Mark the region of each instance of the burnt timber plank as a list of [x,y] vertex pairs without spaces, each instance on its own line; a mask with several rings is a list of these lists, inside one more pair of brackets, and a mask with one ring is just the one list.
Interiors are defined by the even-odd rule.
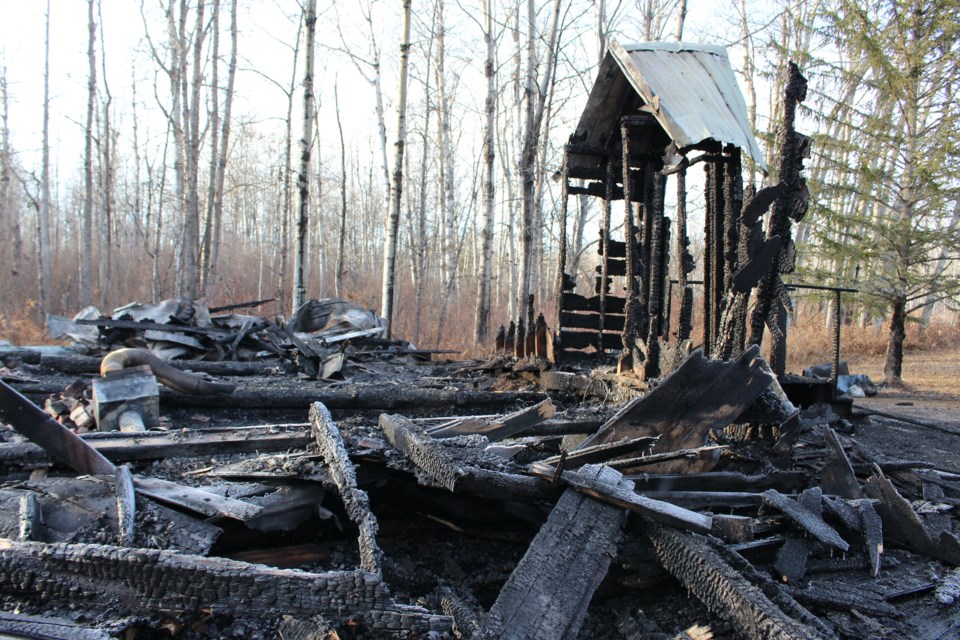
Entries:
[[[602,580],[616,551],[625,517],[624,509],[597,501],[568,489],[560,499],[503,588],[490,611],[484,618],[474,639],[531,640],[571,640],[576,638],[594,592]],[[591,466],[584,470],[585,476],[605,484],[621,482],[620,474],[605,467]]]
[[[306,425],[286,426],[267,425],[218,430],[131,433],[113,432],[82,434],[81,438],[108,459],[115,462],[173,457],[240,453],[285,451],[289,449],[302,448],[313,440]],[[47,463],[50,459],[39,445],[24,443],[0,443],[0,464],[18,462]]]
[[881,518],[884,531],[888,532],[891,539],[897,541],[918,552],[954,565],[960,565],[960,542],[950,533],[943,531],[935,539],[912,506],[897,490],[877,466],[871,482],[878,490],[880,501],[875,510]]
[[[708,360],[700,350],[693,352],[676,370],[649,393],[629,402],[593,435],[581,444],[580,448],[627,437],[660,436],[650,453],[663,453],[679,449],[703,447],[711,429],[721,429],[732,423],[773,381],[773,376],[764,369],[757,345],[753,345],[731,361]],[[715,458],[693,460],[676,460],[649,466],[647,471],[659,473],[707,472],[715,465]]]
[[279,408],[306,409],[314,402],[321,402],[330,410],[346,409],[387,410],[405,408],[483,406],[488,405],[500,405],[517,402],[531,403],[543,400],[545,394],[533,392],[500,392],[476,391],[464,388],[442,389],[390,387],[381,384],[373,385],[350,385],[334,389],[300,388],[286,388],[271,390],[237,388],[231,396],[195,396],[161,388],[161,401],[171,406],[275,409]]
[[152,477],[134,476],[133,483],[137,492],[159,501],[183,507],[208,516],[224,516],[241,521],[245,521],[258,515],[263,510],[259,506],[234,498],[218,495],[202,489]]
[[[563,312],[561,315],[561,327],[566,328],[591,329],[595,331],[598,330],[599,322],[599,313],[595,311],[590,313],[585,313]],[[604,315],[604,329],[608,331],[622,331],[624,326],[624,315],[608,313]]]
[[69,640],[110,640],[114,635],[101,630],[83,627],[71,621],[57,618],[33,616],[4,612],[0,612],[0,637],[7,638],[27,638]]
[[392,445],[432,479],[437,485],[453,492],[456,488],[458,482],[465,474],[464,470],[430,437],[419,432],[416,426],[403,416],[382,414],[379,423],[388,441]]
[[31,591],[44,601],[72,602],[79,598],[90,599],[102,606],[108,603],[132,614],[155,615],[158,610],[195,614],[207,606],[234,615],[320,614],[336,621],[358,616],[375,629],[396,632],[450,632],[451,624],[449,617],[432,614],[419,607],[394,603],[380,575],[361,570],[315,573],[264,567],[239,561],[148,549],[130,549],[111,545],[19,542],[0,538],[0,591],[14,591],[29,583]]
[[[592,463],[598,463],[648,448],[655,442],[657,438],[646,437],[631,439],[627,438],[613,443],[606,443],[583,449],[578,449],[574,452],[566,455],[564,462],[564,469],[574,469]],[[561,461],[561,454],[544,459],[540,463],[555,466]]]
[[821,486],[825,493],[835,495],[849,499],[857,499],[862,497],[862,493],[851,463],[844,450],[834,430],[828,426],[824,426],[823,430],[828,449],[827,461],[820,472]]
[[[584,472],[570,471],[563,471],[560,476],[563,482],[578,491],[591,497],[638,513],[654,521],[674,527],[706,533],[712,531],[712,516],[698,513],[669,502],[655,499],[636,493],[631,482],[606,483],[597,481]],[[545,478],[555,478],[556,470],[549,465],[535,464],[530,466],[530,472]],[[589,465],[583,469],[590,469],[593,465]]]
[[486,436],[490,441],[498,441],[512,436],[553,417],[556,413],[556,407],[549,398],[535,405],[517,411],[479,427],[469,423],[469,418],[466,425],[452,425],[428,432],[431,437],[441,438],[464,434],[478,434]]
[[360,565],[362,569],[378,575],[382,574],[382,553],[376,541],[378,523],[370,509],[368,494],[357,487],[355,468],[349,457],[338,429],[326,407],[321,402],[315,402],[311,407],[309,415],[313,430],[320,452],[328,466],[331,478],[337,487],[349,517],[357,526],[359,530]]
[[[600,307],[600,300],[599,296],[586,297],[578,294],[570,293],[563,293],[563,309],[567,311],[573,311],[598,312]],[[625,306],[625,298],[608,295],[606,299],[606,305],[605,309],[606,313],[624,314]]]
[[[694,534],[678,531],[649,522],[645,530],[662,565],[702,602],[709,610],[731,622],[741,635],[747,638],[761,640],[807,640],[831,638],[825,629],[806,624],[788,614],[756,585],[727,562],[705,538]],[[788,599],[789,609],[814,617],[793,601]]]
[[803,578],[807,570],[807,563],[813,547],[808,539],[791,538],[786,541],[779,551],[773,567],[778,571],[781,579],[785,583],[794,583]]
[[[590,332],[586,331],[580,332],[561,329],[560,336],[560,342],[564,348],[577,349],[585,349],[591,347],[595,347],[597,343],[597,332]],[[621,349],[623,346],[622,336],[618,333],[605,333],[602,334],[603,338],[603,349]]]
[[773,489],[769,489],[762,494],[765,503],[781,511],[816,539],[828,545],[844,551],[849,551],[849,545],[834,529],[824,522],[819,515],[790,498]]
[[871,577],[877,577],[880,569],[882,556],[884,552],[883,537],[883,526],[880,518],[870,501],[861,501],[858,505],[865,545],[867,552]]
[[800,471],[777,471],[759,475],[747,475],[737,472],[707,472],[695,474],[660,474],[656,475],[642,474],[635,475],[624,474],[634,482],[638,490],[646,491],[663,490],[686,491],[760,491],[770,488],[774,488],[782,492],[794,491],[807,482],[807,473]]

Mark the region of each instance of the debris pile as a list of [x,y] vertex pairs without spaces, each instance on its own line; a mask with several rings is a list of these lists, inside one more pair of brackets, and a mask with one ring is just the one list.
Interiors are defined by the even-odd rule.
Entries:
[[[76,435],[23,396],[40,391],[27,383],[0,386],[0,422],[9,425],[0,444],[0,552],[1,634],[45,633],[47,637],[153,637],[163,629],[182,637],[672,638],[950,637],[960,626],[960,611],[953,610],[960,553],[953,510],[960,500],[960,475],[920,462],[880,458],[858,444],[836,415],[822,405],[800,412],[786,397],[755,347],[728,361],[712,360],[695,350],[671,375],[616,409],[581,405],[581,390],[495,392],[487,363],[433,363],[414,379],[371,375],[372,394],[358,381],[353,405],[343,389],[323,390],[318,380],[283,410],[301,420],[237,424],[236,414],[188,428],[180,424],[250,400],[255,377],[238,378],[231,396],[197,396],[184,408],[160,394],[161,428]],[[241,416],[272,416],[261,407],[240,411]],[[507,373],[515,386],[534,372]]]

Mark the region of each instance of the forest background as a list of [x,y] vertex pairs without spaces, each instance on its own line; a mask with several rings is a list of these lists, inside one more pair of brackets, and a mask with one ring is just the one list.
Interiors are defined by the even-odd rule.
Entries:
[[[873,332],[888,349],[907,328],[918,336],[939,319],[938,334],[957,335],[960,241],[958,161],[958,3],[897,0],[720,1],[698,0],[362,0],[356,3],[235,0],[55,0],[47,3],[0,0],[0,235],[0,337],[22,344],[42,340],[45,313],[69,315],[92,303],[105,313],[134,300],[153,301],[180,294],[205,298],[210,305],[276,297],[259,313],[287,315],[299,299],[338,296],[379,312],[392,192],[399,195],[393,333],[423,347],[469,348],[491,342],[493,327],[519,315],[518,300],[534,292],[539,310],[550,311],[556,270],[562,149],[585,104],[607,41],[681,40],[727,45],[758,140],[772,162],[786,61],[795,60],[811,83],[796,128],[813,138],[807,172],[812,208],[797,230],[798,281],[858,288],[862,293],[844,298],[844,318],[851,331]],[[596,263],[597,202],[571,200],[567,272],[589,274]],[[819,329],[832,323],[831,298],[803,297],[798,318]],[[404,50],[409,64],[405,93],[397,90]],[[304,82],[307,58],[313,60],[311,108]],[[524,206],[523,177],[534,178],[528,210]],[[409,45],[404,47],[404,6],[410,9]],[[752,169],[746,182],[776,181]],[[691,218],[701,208],[693,181]],[[899,380],[900,370],[887,367],[888,380]]]

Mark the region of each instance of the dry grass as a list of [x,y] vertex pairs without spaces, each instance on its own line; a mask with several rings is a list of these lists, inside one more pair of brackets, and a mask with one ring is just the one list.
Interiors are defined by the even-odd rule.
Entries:
[[25,305],[6,314],[0,314],[0,340],[6,340],[15,345],[45,344],[51,342],[50,337],[38,320],[39,315],[36,300],[28,300]]

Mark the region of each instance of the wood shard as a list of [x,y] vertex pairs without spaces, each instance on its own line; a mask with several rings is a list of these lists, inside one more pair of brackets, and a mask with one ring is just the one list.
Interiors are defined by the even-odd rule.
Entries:
[[[660,436],[650,452],[654,454],[703,447],[711,429],[722,429],[733,422],[773,382],[773,376],[762,368],[758,347],[753,345],[732,361],[708,360],[700,350],[694,352],[669,376],[650,392],[628,403],[593,435],[581,444],[580,448],[627,438]],[[673,460],[648,467],[648,471],[656,473],[686,473],[708,471],[716,464],[716,456],[687,460]]]
[[556,407],[549,398],[539,403],[480,426],[467,419],[457,424],[441,427],[428,433],[435,438],[443,438],[466,434],[478,434],[486,436],[490,441],[496,441],[511,437],[524,431],[553,417],[556,413]]
[[321,402],[316,402],[311,405],[309,415],[313,430],[320,452],[328,466],[331,478],[337,487],[349,517],[359,530],[360,565],[362,569],[380,575],[382,570],[382,553],[376,540],[379,527],[376,519],[370,509],[368,496],[366,492],[358,488],[354,466],[350,459],[339,431],[326,407]]
[[796,501],[770,488],[762,494],[765,502],[769,505],[781,511],[802,528],[818,540],[828,545],[844,551],[849,550],[849,545],[834,529],[824,522],[818,514],[806,508]]
[[388,441],[399,451],[440,486],[452,492],[456,489],[457,483],[465,474],[464,470],[443,450],[441,445],[432,440],[429,436],[422,434],[414,424],[405,417],[399,415],[381,414],[380,425]]
[[[490,611],[484,618],[474,639],[533,640],[573,640],[578,634],[594,592],[604,577],[616,551],[625,517],[623,509],[591,499],[569,488],[562,496],[508,580]],[[584,476],[603,484],[623,484],[624,491],[629,489],[618,473],[610,469],[591,465],[583,469]]]

